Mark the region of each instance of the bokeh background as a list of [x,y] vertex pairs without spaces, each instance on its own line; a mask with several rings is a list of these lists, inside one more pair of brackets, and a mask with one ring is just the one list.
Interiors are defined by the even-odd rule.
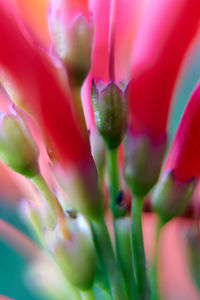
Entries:
[[[165,295],[165,300],[198,300],[199,298],[191,281],[187,272],[186,264],[184,266],[184,250],[181,245],[182,232],[189,224],[179,220],[170,225],[163,234],[162,242],[161,265],[161,269],[160,276],[163,278],[161,284],[162,289]],[[0,239],[0,294],[5,295],[11,298],[19,300],[47,300],[44,295],[36,291],[34,285],[27,278],[28,263],[22,256]],[[173,136],[188,98],[200,75],[200,44],[196,46],[195,54],[190,59],[185,69],[186,71],[181,78],[180,83],[175,95],[173,105],[171,111],[169,125],[169,138],[171,142]],[[0,199],[0,217],[8,222],[32,238],[31,234],[26,225],[20,217],[18,208],[19,202],[13,199],[7,199],[4,194]],[[151,244],[151,231],[153,219],[147,215],[144,217],[145,237],[146,245]],[[3,174],[0,174],[0,180],[3,180]],[[15,195],[15,190],[12,194]]]

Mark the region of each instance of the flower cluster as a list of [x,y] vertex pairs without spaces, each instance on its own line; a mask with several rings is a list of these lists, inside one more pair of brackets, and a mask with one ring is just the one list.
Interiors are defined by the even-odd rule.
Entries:
[[[30,243],[30,248],[36,248],[35,263],[31,268],[32,275],[46,271],[45,280],[37,282],[52,299],[158,300],[160,296],[157,281],[157,258],[159,234],[164,225],[185,211],[197,184],[200,173],[200,80],[190,97],[165,160],[168,139],[167,126],[173,95],[186,59],[192,52],[199,32],[200,16],[200,0],[89,0],[43,0],[37,8],[41,12],[40,29],[28,17],[28,7],[34,6],[34,2],[0,0],[0,80],[2,87],[0,103],[5,99],[9,109],[3,110],[0,121],[0,160],[11,169],[27,179],[22,185],[25,197],[22,210],[27,222],[31,226],[38,241],[38,247]],[[144,199],[148,194],[151,208],[157,217],[157,231],[154,253],[147,269],[143,242],[142,215]],[[194,229],[188,233],[191,272],[197,287],[199,274],[194,266],[200,259],[197,249],[199,236]],[[13,230],[2,221],[3,230],[9,235]],[[20,241],[25,241],[20,234],[16,233]],[[55,274],[54,282],[48,272]],[[127,200],[132,195],[131,206]]]

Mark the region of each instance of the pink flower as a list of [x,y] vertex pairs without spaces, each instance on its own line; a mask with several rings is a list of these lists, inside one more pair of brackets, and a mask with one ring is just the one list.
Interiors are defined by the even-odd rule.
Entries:
[[126,140],[125,155],[125,175],[130,187],[135,194],[141,195],[145,195],[156,182],[157,182],[166,146],[166,131],[168,116],[170,105],[177,80],[183,61],[190,46],[198,30],[198,26],[200,17],[200,4],[198,0],[189,1],[187,0],[180,1],[167,0],[163,1],[161,6],[159,1],[155,0],[147,3],[140,20],[133,47],[132,68],[132,78],[130,83],[129,102],[129,126]]
[[152,200],[153,208],[161,217],[164,222],[168,221],[173,217],[181,214],[184,210],[196,186],[197,180],[200,175],[200,161],[199,157],[200,145],[200,130],[199,132],[200,124],[200,81],[199,81],[190,98],[185,109],[170,148],[160,179],[154,191]]
[[[71,101],[69,92],[65,91],[61,83],[58,78],[53,64],[49,57],[35,46],[28,36],[27,38],[25,30],[17,17],[11,5],[5,1],[1,1],[0,20],[1,25],[0,32],[0,37],[4,42],[0,50],[0,63],[2,72],[3,80],[9,90],[14,97],[16,102],[33,116],[42,132],[48,144],[49,150],[53,152],[53,156],[61,162],[65,164],[73,164],[73,161],[77,163],[82,163],[82,160],[91,160],[89,143],[87,135],[83,126],[82,127],[79,120],[75,118],[70,102]],[[23,56],[23,60],[19,59],[19,55]]]
[[173,140],[164,166],[164,171],[173,170],[174,175],[178,180],[183,181],[189,180],[193,177],[197,179],[200,177],[200,155],[199,157],[200,149],[200,93],[200,81],[199,81],[192,94],[188,101],[177,130]]
[[173,0],[166,0],[162,1],[162,6],[159,0],[155,0],[149,2],[146,6],[141,20],[139,24],[133,48],[132,71],[132,79],[130,85],[129,107],[130,119],[130,126],[135,133],[140,132],[148,135],[153,140],[159,139],[166,131],[169,109],[175,87],[182,63],[194,37],[197,32],[200,16],[200,2],[197,0],[187,1],[189,0],[179,0],[174,2]]
[[[95,30],[93,46],[91,70],[85,83],[83,86],[82,101],[84,112],[88,128],[91,130],[95,127],[94,122],[94,115],[91,103],[91,82],[93,78],[98,82],[99,81],[107,84],[110,79],[108,74],[109,72],[109,36],[111,20],[110,16],[111,10],[111,0],[98,0],[92,1],[91,10],[93,13],[94,24]],[[139,17],[143,0],[139,1],[133,1],[129,0],[125,2],[120,0],[121,1],[116,1],[114,28],[114,63],[116,82],[123,81],[128,82],[130,70],[130,61],[132,46]]]

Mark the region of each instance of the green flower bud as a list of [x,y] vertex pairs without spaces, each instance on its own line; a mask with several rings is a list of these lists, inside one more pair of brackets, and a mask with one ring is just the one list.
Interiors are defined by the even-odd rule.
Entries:
[[23,175],[29,178],[33,177],[34,175],[38,173],[38,158],[39,152],[36,144],[33,139],[30,132],[23,121],[14,115],[10,115],[2,114],[0,122],[0,159],[8,166],[14,171]]
[[194,190],[195,186],[195,181],[193,178],[184,182],[177,180],[172,171],[163,174],[154,191],[152,197],[152,208],[161,218],[162,222],[166,222],[176,216],[180,215],[184,210]]
[[69,170],[63,169],[58,163],[55,167],[54,170],[57,178],[62,187],[66,191],[69,198],[66,204],[64,203],[66,200],[63,201],[64,207],[69,209],[69,206],[79,212],[83,215],[93,220],[97,218],[103,214],[103,207],[104,205],[100,188],[99,189],[98,183],[97,172],[94,166],[93,161],[88,161],[82,165],[79,169],[75,169],[72,165]]
[[66,66],[69,77],[72,82],[81,86],[83,82],[89,71],[91,63],[91,53],[93,37],[93,21],[91,20],[88,21],[84,16],[81,15],[72,22],[67,26],[59,19],[54,20],[52,27],[52,33],[55,47],[58,55],[62,60]]
[[133,134],[129,133],[125,139],[125,143],[124,154],[125,155],[124,162],[124,167],[125,177],[128,185],[133,194],[141,197],[145,196],[158,180],[159,175],[165,151],[166,145],[166,136],[162,137],[157,143],[153,143],[150,138],[146,135],[142,134]]
[[95,115],[95,119],[97,127],[99,132],[103,138],[108,148],[113,149],[118,147],[122,140],[124,136],[126,128],[127,118],[127,86],[124,91],[119,87],[111,80],[106,86],[100,87],[101,84],[96,85],[95,81],[93,79],[92,88],[92,101]]
[[47,232],[47,242],[50,248],[57,263],[70,282],[75,286],[81,290],[85,290],[90,289],[93,283],[94,278],[97,264],[96,259],[96,254],[88,224],[82,216],[78,216],[76,219],[72,218],[73,219],[67,218],[67,224],[69,231],[69,237],[63,237],[58,227],[54,232]]
[[29,265],[25,275],[28,283],[31,283],[31,288],[38,291],[45,293],[48,299],[53,299],[60,300],[67,299],[80,300],[82,299],[78,290],[65,278],[60,270],[53,261],[49,259],[44,255],[38,257],[33,261]]

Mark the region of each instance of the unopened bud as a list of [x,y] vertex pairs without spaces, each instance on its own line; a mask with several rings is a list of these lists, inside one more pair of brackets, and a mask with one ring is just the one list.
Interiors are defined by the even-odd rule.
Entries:
[[195,179],[193,178],[184,182],[180,181],[174,176],[173,171],[171,171],[163,174],[154,191],[152,197],[152,207],[155,212],[159,214],[163,222],[167,222],[174,217],[180,215],[184,210],[194,190],[195,186]]
[[0,159],[8,166],[16,172],[21,174],[29,178],[33,177],[34,175],[38,173],[38,156],[39,152],[37,146],[32,137],[28,129],[22,120],[20,120],[17,116],[11,115],[5,115],[7,114],[1,116],[0,125]]
[[92,286],[96,269],[96,254],[88,224],[82,216],[80,216],[75,219],[68,217],[67,224],[69,231],[69,237],[64,237],[60,232],[58,227],[55,232],[47,232],[47,242],[54,256],[55,260],[60,267],[63,272],[67,277],[70,282],[75,286],[81,290],[87,290]]
[[[101,191],[98,185],[97,171],[94,165],[93,161],[88,161],[82,165],[78,170],[72,167],[67,171],[58,164],[56,165],[54,170],[58,180],[63,188],[67,193],[69,200],[70,206],[83,215],[91,219],[95,219],[99,217],[99,216],[103,214],[103,204]],[[65,203],[63,207],[66,207]]]
[[50,20],[52,31],[52,36],[57,53],[64,63],[67,69],[70,79],[71,79],[80,85],[82,83],[89,71],[91,62],[91,54],[93,35],[93,22],[81,15],[79,15],[70,22],[70,24],[66,24],[58,17],[51,20],[51,15]]
[[128,133],[125,139],[125,147],[124,152],[125,158],[124,167],[125,177],[130,189],[135,195],[140,196],[145,196],[157,181],[158,179],[165,151],[166,145],[166,136],[162,137],[157,143],[153,143],[150,138],[146,135],[142,134],[134,134]]
[[95,115],[95,119],[97,127],[99,132],[103,138],[108,148],[113,149],[118,147],[122,140],[124,136],[126,127],[127,119],[127,87],[123,90],[112,81],[107,85],[101,88],[100,85],[96,85],[95,81],[93,81],[92,88],[92,101]]
[[78,290],[64,277],[61,271],[53,261],[44,256],[41,256],[36,259],[30,263],[26,272],[26,281],[30,288],[45,293],[49,299],[66,299],[81,300],[80,294]]

